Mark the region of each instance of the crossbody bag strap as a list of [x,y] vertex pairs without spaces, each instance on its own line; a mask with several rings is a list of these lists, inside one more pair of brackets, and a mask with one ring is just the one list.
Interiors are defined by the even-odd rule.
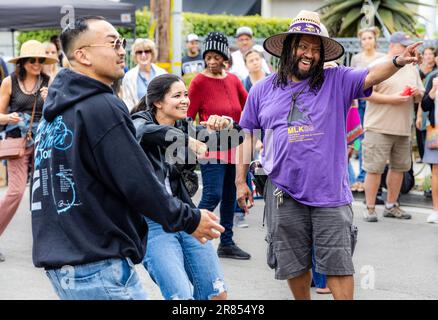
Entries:
[[29,141],[32,137],[32,127],[34,119],[36,108],[36,106],[38,98],[38,90],[36,94],[35,93],[35,98],[32,110],[32,113],[30,121],[29,128],[26,135],[26,137]]

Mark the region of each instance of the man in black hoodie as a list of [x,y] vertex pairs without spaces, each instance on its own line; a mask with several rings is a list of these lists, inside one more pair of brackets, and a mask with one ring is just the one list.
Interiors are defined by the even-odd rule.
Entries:
[[32,190],[33,261],[36,267],[44,267],[59,297],[63,299],[142,299],[147,297],[133,266],[141,262],[145,252],[147,229],[144,215],[161,224],[166,231],[174,232],[183,230],[191,234],[203,243],[219,236],[224,228],[214,221],[218,218],[210,211],[194,209],[168,194],[163,184],[159,182],[149,161],[135,139],[135,131],[125,104],[113,94],[110,85],[124,74],[125,40],[120,38],[115,28],[101,17],[89,17],[76,20],[74,28],[65,29],[61,35],[62,49],[72,65],[72,70],[65,69],[59,72],[49,91],[35,143],[35,161]]

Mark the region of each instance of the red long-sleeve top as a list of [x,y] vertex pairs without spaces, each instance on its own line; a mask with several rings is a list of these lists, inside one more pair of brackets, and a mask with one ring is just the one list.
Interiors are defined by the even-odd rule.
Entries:
[[[194,119],[198,113],[200,121],[207,121],[210,115],[230,116],[236,122],[240,121],[241,114],[247,98],[248,94],[239,78],[233,74],[227,73],[226,77],[221,79],[208,77],[202,74],[198,74],[192,81],[189,88],[189,92],[190,106],[188,110],[188,116]],[[234,163],[234,152],[210,152],[209,157],[219,159],[230,163]]]

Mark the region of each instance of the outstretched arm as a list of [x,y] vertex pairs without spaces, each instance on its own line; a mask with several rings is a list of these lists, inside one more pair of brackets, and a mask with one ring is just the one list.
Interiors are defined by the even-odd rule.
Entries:
[[[365,90],[389,78],[399,70],[395,65],[391,59],[389,60],[375,64],[369,67],[369,72],[365,80],[364,86],[364,90]],[[417,42],[407,47],[406,47],[405,51],[395,59],[396,64],[402,67],[409,63],[418,64],[422,62],[422,57],[416,48],[424,42]]]

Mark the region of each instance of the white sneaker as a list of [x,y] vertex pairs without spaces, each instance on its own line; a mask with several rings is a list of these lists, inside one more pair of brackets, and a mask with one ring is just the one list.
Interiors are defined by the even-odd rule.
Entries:
[[438,212],[434,212],[432,213],[428,216],[427,221],[429,223],[438,223]]
[[234,217],[234,225],[239,228],[248,228],[249,226],[249,225],[246,221],[244,216],[236,215]]

